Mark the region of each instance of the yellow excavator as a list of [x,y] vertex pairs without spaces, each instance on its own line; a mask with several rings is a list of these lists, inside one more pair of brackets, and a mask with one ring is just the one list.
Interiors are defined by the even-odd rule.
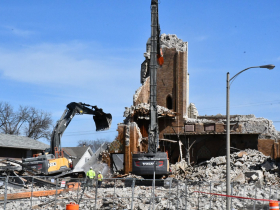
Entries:
[[27,171],[32,172],[38,175],[54,175],[59,174],[65,172],[70,172],[72,167],[71,166],[71,161],[69,160],[69,156],[61,147],[61,138],[64,132],[71,121],[75,115],[79,115],[86,114],[93,115],[93,119],[96,125],[96,131],[100,131],[109,129],[111,125],[112,117],[110,113],[104,113],[102,109],[100,109],[96,106],[92,106],[88,104],[72,102],[67,105],[67,107],[61,117],[58,121],[52,133],[51,140],[50,149],[45,151],[45,154],[36,157],[28,158],[22,160],[22,167],[23,171]]

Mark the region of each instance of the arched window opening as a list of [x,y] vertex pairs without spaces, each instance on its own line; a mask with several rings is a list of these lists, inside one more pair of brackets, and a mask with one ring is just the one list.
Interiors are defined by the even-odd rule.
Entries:
[[172,98],[169,94],[166,99],[166,106],[168,109],[172,109]]

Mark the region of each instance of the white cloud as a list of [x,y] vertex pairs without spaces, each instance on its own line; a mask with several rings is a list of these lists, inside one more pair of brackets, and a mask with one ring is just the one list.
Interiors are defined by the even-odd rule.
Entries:
[[[2,95],[6,94],[6,100],[11,100],[11,98],[20,104],[36,106],[54,113],[54,122],[60,117],[66,105],[71,102],[83,102],[101,107],[104,111],[112,114],[114,128],[117,123],[124,121],[122,116],[125,106],[131,106],[134,92],[139,86],[139,63],[135,62],[131,52],[123,52],[113,49],[109,52],[100,46],[92,43],[83,44],[85,43],[72,42],[67,44],[44,44],[26,47],[23,49],[12,50],[0,48],[0,87],[2,78],[8,78],[11,83],[17,84],[21,89],[20,94],[16,91],[8,89]],[[108,139],[113,139],[116,133],[112,132],[107,134],[113,136]],[[93,139],[98,135],[92,135]],[[92,122],[90,126],[95,126]],[[77,128],[72,129],[77,131]]]
[[104,82],[109,79],[114,79],[119,76],[121,71],[118,67],[118,61],[112,62],[107,62],[100,54],[89,52],[90,47],[86,45],[78,43],[73,43],[69,44],[43,44],[26,48],[22,50],[11,51],[6,49],[0,49],[0,72],[6,77],[14,80],[36,84],[54,85],[59,84],[84,85],[88,83],[91,84],[97,83],[98,84]]
[[22,30],[15,28],[13,30],[12,28],[12,33],[17,36],[24,37],[28,37],[33,34],[34,34],[34,32],[26,30]]
[[11,34],[15,36],[26,38],[30,37],[32,35],[36,33],[33,31],[28,30],[24,30],[17,28],[13,26],[3,26],[1,27],[5,29],[1,32],[4,33],[11,35]]

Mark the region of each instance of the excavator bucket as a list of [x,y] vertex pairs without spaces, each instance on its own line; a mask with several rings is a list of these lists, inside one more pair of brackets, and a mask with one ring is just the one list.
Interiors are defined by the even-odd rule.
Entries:
[[109,129],[111,125],[112,119],[112,115],[110,114],[105,113],[101,115],[97,115],[93,116],[94,122],[95,120],[96,127],[96,131],[100,131]]

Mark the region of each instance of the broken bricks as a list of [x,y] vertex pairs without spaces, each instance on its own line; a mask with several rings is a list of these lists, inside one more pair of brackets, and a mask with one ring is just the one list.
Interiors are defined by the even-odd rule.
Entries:
[[[237,152],[231,154],[231,181],[240,183],[259,182],[260,184],[264,183],[269,185],[277,183],[277,185],[280,181],[278,174],[278,167],[274,160],[260,152],[256,150],[250,149],[246,149],[245,151]],[[182,180],[203,181],[226,181],[226,159],[224,155],[219,157],[214,157],[200,165],[194,166],[189,166],[186,164],[184,164],[184,160],[175,164],[171,164],[171,170],[174,178]]]

